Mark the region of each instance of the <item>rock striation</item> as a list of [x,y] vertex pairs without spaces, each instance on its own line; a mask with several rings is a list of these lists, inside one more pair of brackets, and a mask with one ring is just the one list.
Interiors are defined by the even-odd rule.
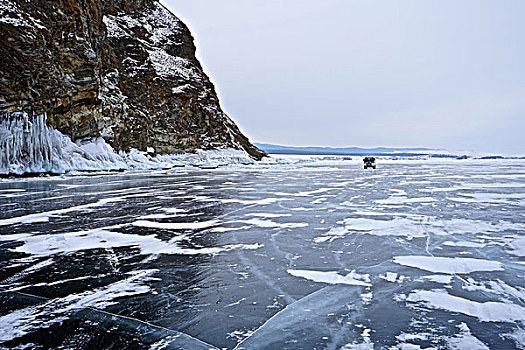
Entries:
[[231,119],[222,111],[215,89],[196,58],[193,38],[187,27],[165,7],[155,0],[0,0],[0,113],[3,119],[20,112],[38,115],[47,113],[47,125],[76,140],[101,137],[117,151],[139,150],[144,151],[153,149],[158,154],[186,152],[201,149],[230,148],[243,150],[256,160],[262,158],[266,154],[251,144]]

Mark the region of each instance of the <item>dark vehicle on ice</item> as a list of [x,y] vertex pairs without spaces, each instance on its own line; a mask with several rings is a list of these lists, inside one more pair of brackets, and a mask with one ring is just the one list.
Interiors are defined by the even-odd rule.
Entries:
[[367,157],[363,158],[364,165],[364,169],[371,168],[376,169],[375,158],[373,157]]

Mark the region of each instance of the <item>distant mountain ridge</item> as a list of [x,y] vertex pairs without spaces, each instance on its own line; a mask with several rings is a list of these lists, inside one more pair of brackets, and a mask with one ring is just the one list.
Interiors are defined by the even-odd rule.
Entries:
[[255,143],[256,146],[270,154],[310,155],[345,155],[349,156],[356,155],[369,155],[373,156],[388,155],[411,155],[415,156],[432,155],[441,154],[439,155],[454,157],[449,151],[427,148],[397,148],[381,147],[371,148],[349,147],[340,148],[338,147],[327,147],[309,146],[305,147],[276,145],[261,143]]

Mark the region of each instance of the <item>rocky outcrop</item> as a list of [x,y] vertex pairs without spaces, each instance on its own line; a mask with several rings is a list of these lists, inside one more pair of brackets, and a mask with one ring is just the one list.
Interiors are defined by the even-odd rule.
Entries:
[[228,148],[243,149],[255,159],[259,159],[266,154],[251,144],[234,123],[221,109],[214,87],[195,56],[195,48],[191,34],[186,26],[158,1],[150,0],[1,0],[0,5],[0,110],[4,118],[11,113],[22,112],[38,114],[47,113],[47,124],[76,140],[102,136],[114,149],[126,151],[133,148],[144,151],[153,148],[156,153],[175,153],[203,149]]

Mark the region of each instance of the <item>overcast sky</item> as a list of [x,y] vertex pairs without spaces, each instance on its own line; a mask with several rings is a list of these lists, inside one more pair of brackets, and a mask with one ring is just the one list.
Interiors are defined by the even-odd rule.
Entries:
[[368,0],[162,0],[165,4],[189,26],[196,40],[198,57],[215,84],[224,109],[253,141],[288,145],[425,147],[492,152],[525,154],[525,1],[521,0],[387,0],[380,1]]

